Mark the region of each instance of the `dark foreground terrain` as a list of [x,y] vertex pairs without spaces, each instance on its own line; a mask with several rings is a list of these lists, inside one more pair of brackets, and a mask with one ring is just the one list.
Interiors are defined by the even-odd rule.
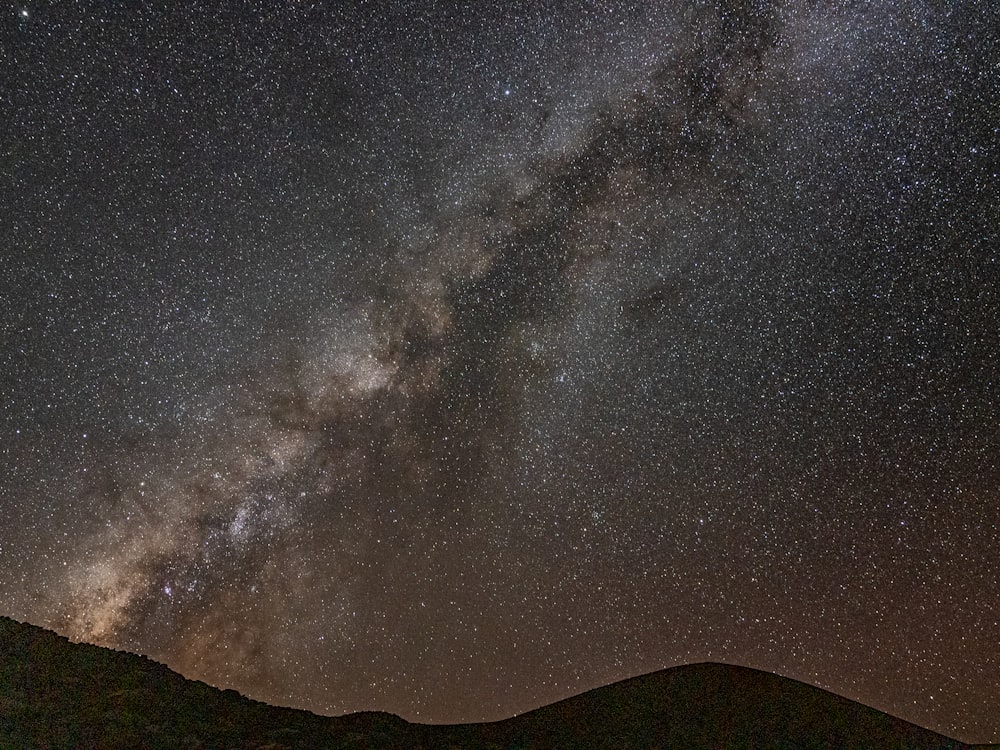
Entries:
[[485,724],[434,726],[411,724],[388,713],[362,713],[328,719],[307,712],[269,706],[183,677],[144,657],[83,644],[75,644],[44,629],[0,617],[0,748],[266,748],[276,750],[299,748],[657,748],[897,748],[911,750],[971,747],[806,684],[754,670],[718,664],[700,664],[665,670],[597,689],[507,720]]

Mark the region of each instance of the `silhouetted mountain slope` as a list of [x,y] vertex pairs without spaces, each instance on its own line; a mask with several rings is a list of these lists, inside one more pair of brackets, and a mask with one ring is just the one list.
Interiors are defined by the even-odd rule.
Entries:
[[415,725],[386,713],[361,713],[343,717],[321,717],[308,712],[273,707],[181,677],[164,666],[143,657],[84,644],[74,644],[50,631],[0,617],[0,750],[8,748],[292,748],[685,748],[905,748],[909,750],[970,747],[817,688],[751,669],[715,664],[690,665],[639,677],[596,690],[500,722],[449,726]]
[[369,739],[398,735],[409,725],[391,714],[369,713],[334,719],[296,710],[274,707],[245,698],[234,691],[217,690],[201,682],[188,680],[162,665],[144,657],[85,644],[75,644],[47,630],[0,617],[0,749],[15,748],[282,748],[369,747]]
[[496,724],[495,734],[511,747],[569,747],[606,748],[629,747],[712,748],[898,748],[902,750],[958,748],[971,747],[863,705],[812,686],[764,672],[736,666],[706,663],[685,666],[645,675],[592,691]]

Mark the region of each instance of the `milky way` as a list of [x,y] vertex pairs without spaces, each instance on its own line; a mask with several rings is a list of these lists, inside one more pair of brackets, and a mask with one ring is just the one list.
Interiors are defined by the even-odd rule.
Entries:
[[496,719],[634,674],[705,659],[743,664],[806,680],[966,741],[999,738],[1000,405],[998,127],[999,11],[989,3],[674,2],[644,5],[570,3],[516,10],[504,4],[444,10],[420,3],[258,5],[220,12],[215,4],[24,4],[2,21],[2,225],[2,502],[0,610],[78,639],[148,654],[181,672],[265,700],[331,714],[378,708],[424,722]]

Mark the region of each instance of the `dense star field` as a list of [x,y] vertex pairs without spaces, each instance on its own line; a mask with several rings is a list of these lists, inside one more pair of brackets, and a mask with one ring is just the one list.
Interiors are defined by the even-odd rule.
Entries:
[[636,673],[702,660],[733,662],[805,680],[965,741],[1000,740],[1000,189],[1000,7],[990,0],[588,3],[30,2],[5,10],[0,41],[0,612],[90,642],[140,652],[214,685],[326,714],[381,708],[413,720],[448,722],[501,718]]

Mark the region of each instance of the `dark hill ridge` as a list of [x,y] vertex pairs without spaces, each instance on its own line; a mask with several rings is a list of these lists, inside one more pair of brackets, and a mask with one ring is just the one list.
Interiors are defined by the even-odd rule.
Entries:
[[626,680],[503,721],[480,724],[440,726],[414,725],[388,713],[362,713],[341,717],[323,717],[304,711],[273,707],[184,678],[164,666],[143,657],[70,641],[47,630],[0,617],[0,750],[8,748],[267,748],[274,750],[301,748],[685,748],[895,748],[939,750],[971,747],[806,684],[751,669],[715,664],[688,665]]
[[578,747],[578,738],[605,736],[609,741],[594,743],[594,747],[749,748],[933,748],[937,749],[974,747],[948,738],[837,695],[797,681],[753,669],[723,664],[706,663],[677,667],[615,683],[499,723],[511,727],[506,736],[530,738],[536,747]]

